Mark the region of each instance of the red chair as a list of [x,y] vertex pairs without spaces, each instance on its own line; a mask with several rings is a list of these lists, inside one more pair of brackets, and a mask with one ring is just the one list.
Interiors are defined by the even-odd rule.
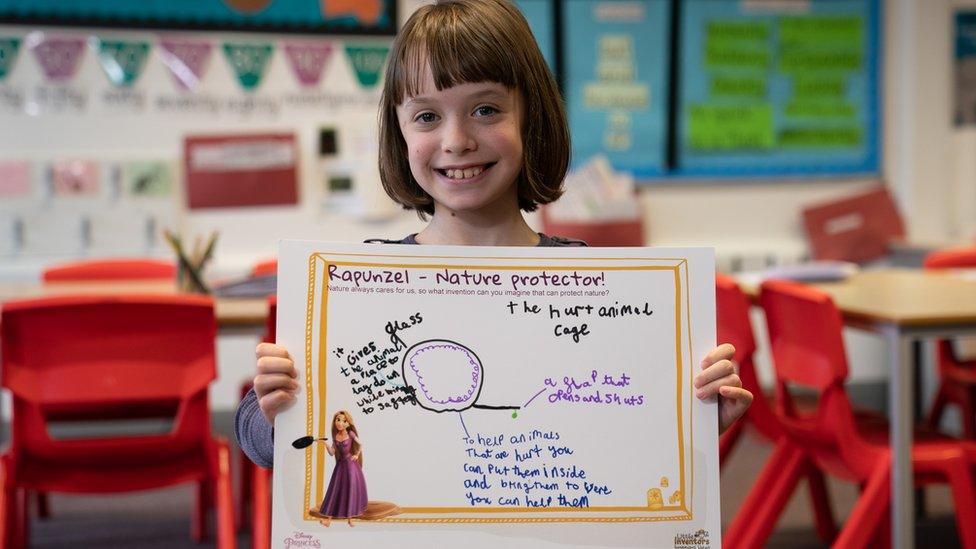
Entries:
[[[212,299],[196,296],[161,296],[89,297],[67,296],[4,303],[0,325],[2,350],[2,384],[13,397],[12,446],[0,458],[0,542],[7,547],[25,547],[27,540],[25,492],[113,493],[149,489],[190,482],[206,487],[207,499],[200,498],[193,514],[193,536],[198,540],[204,536],[206,503],[212,499],[216,503],[217,546],[223,549],[236,547],[228,443],[211,435],[207,390],[215,375],[214,339],[216,331]],[[114,420],[121,418],[157,417],[164,408],[174,423],[170,433],[86,438],[52,438],[48,430],[56,422]]]
[[176,275],[176,266],[171,262],[152,259],[108,259],[83,261],[59,265],[46,269],[42,274],[44,282],[106,281],[111,280],[174,280]]
[[263,260],[255,264],[250,271],[250,276],[254,277],[272,275],[276,275],[278,264],[276,257],[271,259]]
[[[763,544],[774,525],[779,511],[792,493],[803,469],[803,461],[810,458],[824,471],[861,484],[862,493],[832,547],[865,547],[876,535],[883,547],[888,542],[891,458],[886,421],[858,420],[853,412],[844,384],[848,371],[843,340],[841,315],[829,296],[818,290],[790,282],[769,280],[762,285],[761,303],[765,311],[777,380],[778,412],[788,439],[777,459],[768,462],[747,499],[753,507],[741,509],[725,538],[727,547],[757,547]],[[971,469],[976,457],[976,445],[927,431],[915,433],[912,457],[916,485],[947,481],[953,492],[960,538],[964,547],[976,547],[976,496]],[[810,414],[800,413],[795,405],[791,385],[812,390],[818,397],[818,407]]]
[[[251,512],[251,520],[252,546],[256,549],[270,549],[271,503],[271,470],[263,468],[251,462],[244,452],[240,450],[239,457],[241,466],[239,470],[239,484],[240,488],[238,506],[239,515],[238,522],[242,530],[247,522],[245,518],[249,508]],[[277,297],[273,295],[268,298],[269,310],[263,341],[273,343],[276,339],[276,323]],[[252,383],[249,379],[241,385],[240,392],[242,399],[252,387]]]
[[[744,416],[737,421],[720,437],[719,444],[720,466],[724,462],[746,427],[754,428],[760,435],[771,443],[775,443],[786,435],[759,383],[753,360],[756,344],[749,315],[750,304],[747,296],[742,292],[733,278],[716,274],[717,339],[723,343],[731,343],[735,348],[733,359],[739,366],[739,375],[744,388],[748,389],[754,396],[752,404]],[[824,479],[819,469],[808,461],[806,471],[819,537],[826,542],[833,540],[837,532]]]
[[[928,417],[929,428],[937,429],[947,404],[955,404],[961,408],[964,437],[968,439],[976,439],[976,360],[963,360],[958,357],[954,349],[952,340],[938,340],[937,345],[937,361],[940,373],[940,385]],[[926,257],[924,265],[927,269],[976,268],[976,246],[935,252]]]

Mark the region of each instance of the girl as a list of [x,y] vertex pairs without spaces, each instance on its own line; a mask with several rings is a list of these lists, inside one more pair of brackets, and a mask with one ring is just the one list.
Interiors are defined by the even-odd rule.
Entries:
[[[570,152],[568,126],[558,89],[524,18],[508,0],[443,0],[421,7],[409,18],[393,43],[380,105],[380,175],[385,190],[392,199],[430,222],[420,233],[385,243],[500,246],[568,246],[585,244],[533,232],[521,214],[556,200],[561,194],[561,183],[568,167]],[[272,427],[275,416],[295,398],[297,370],[286,348],[264,342],[257,347],[257,371],[253,389],[240,404],[235,424],[240,445],[252,460],[265,468],[273,465]],[[702,371],[694,380],[697,398],[719,397],[720,427],[723,431],[747,410],[753,396],[743,388],[731,359],[735,350],[727,343],[712,350],[701,363]]]
[[327,527],[331,524],[332,518],[347,518],[349,525],[353,525],[352,518],[360,516],[365,512],[368,502],[366,483],[362,470],[362,450],[357,431],[350,414],[343,409],[334,414],[331,431],[334,444],[325,443],[328,453],[336,458],[336,466],[333,471],[326,494],[320,506],[316,511],[318,516],[324,517],[321,522]]

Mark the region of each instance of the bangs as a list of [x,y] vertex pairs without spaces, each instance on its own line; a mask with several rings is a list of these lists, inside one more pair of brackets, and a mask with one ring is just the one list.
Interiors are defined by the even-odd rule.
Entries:
[[524,66],[525,61],[517,56],[521,49],[511,35],[507,36],[489,21],[464,16],[464,4],[439,4],[423,6],[431,12],[419,20],[424,22],[403,30],[407,33],[400,42],[404,47],[394,53],[391,96],[396,104],[400,104],[408,97],[414,97],[423,92],[428,69],[438,92],[465,83],[496,82],[512,89],[523,89],[523,83],[518,79],[517,67]]

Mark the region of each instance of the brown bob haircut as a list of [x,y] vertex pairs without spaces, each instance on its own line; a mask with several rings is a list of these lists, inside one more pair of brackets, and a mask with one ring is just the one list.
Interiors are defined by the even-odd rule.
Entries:
[[379,114],[379,170],[384,189],[391,198],[406,209],[415,209],[423,220],[434,213],[434,202],[413,177],[410,170],[407,147],[399,127],[396,109],[406,98],[414,96],[421,90],[426,67],[430,70],[438,91],[464,83],[496,82],[519,92],[523,101],[523,119],[520,125],[523,148],[522,164],[517,183],[519,208],[532,212],[540,205],[555,201],[562,193],[561,187],[570,159],[570,137],[562,100],[555,81],[522,14],[507,0],[439,0],[435,4],[422,6],[408,19],[393,43],[384,83]]

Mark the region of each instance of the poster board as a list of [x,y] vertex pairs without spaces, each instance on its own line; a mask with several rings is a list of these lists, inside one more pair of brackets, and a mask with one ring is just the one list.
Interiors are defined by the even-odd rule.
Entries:
[[782,2],[699,0],[684,3],[681,20],[678,158],[676,176],[752,176],[874,174],[879,172],[879,8],[877,0],[811,0],[804,2]]
[[[721,546],[716,404],[695,399],[691,380],[702,358],[715,345],[714,254],[712,249],[504,248],[333,244],[284,240],[279,248],[278,343],[290,350],[299,373],[298,401],[276,418],[272,546],[445,547],[676,547]],[[351,528],[339,514],[327,528],[319,521],[323,502],[349,504],[360,490],[369,494],[367,511],[386,510],[375,520],[355,519]],[[331,458],[324,443],[306,438],[342,439],[330,431],[338,410],[351,417],[362,449],[354,466],[349,445]],[[291,445],[305,438],[308,447],[297,449]]]

